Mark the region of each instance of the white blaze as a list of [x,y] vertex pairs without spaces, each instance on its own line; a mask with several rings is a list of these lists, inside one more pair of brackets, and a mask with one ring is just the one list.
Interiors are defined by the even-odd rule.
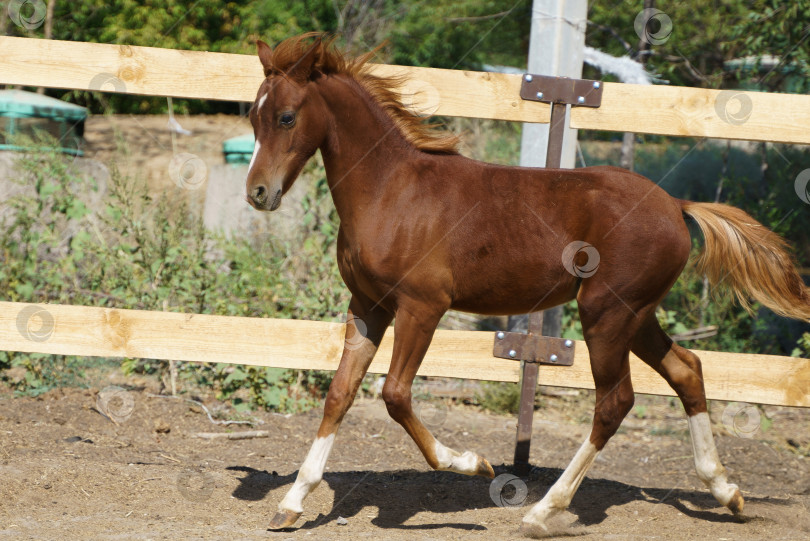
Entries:
[[253,154],[249,165],[248,174],[249,175],[253,167],[260,150],[260,141],[256,140]]
[[[260,143],[257,139],[255,142],[254,150],[249,166],[248,175],[252,169],[260,150]],[[268,96],[267,93],[259,98],[257,109],[261,109],[266,101]]]

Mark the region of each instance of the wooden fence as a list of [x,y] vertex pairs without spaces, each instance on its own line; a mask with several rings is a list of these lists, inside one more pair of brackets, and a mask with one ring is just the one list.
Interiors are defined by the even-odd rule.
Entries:
[[[201,362],[217,362],[301,369],[337,369],[345,326],[335,323],[188,314],[41,304],[36,310],[23,303],[0,302],[0,350],[89,356],[153,358]],[[0,84],[6,84],[232,101],[252,101],[264,75],[256,56],[6,37],[0,37]],[[810,144],[810,96],[605,83],[602,104],[598,109],[572,108],[571,125],[576,128],[803,144]],[[520,75],[379,65],[373,67],[378,73],[407,75],[415,107],[435,114],[529,122],[548,123],[549,105],[519,99]],[[810,407],[810,360],[785,357],[708,351],[698,353],[703,360],[707,398],[792,406]],[[493,332],[437,331],[419,375],[516,382],[519,378],[520,363],[492,357]],[[540,366],[540,381],[546,385],[593,389],[586,343],[577,341],[574,367]],[[632,381],[637,393],[674,395],[664,381],[637,358],[631,357]],[[389,330],[369,371],[385,374],[392,353],[393,329]]]

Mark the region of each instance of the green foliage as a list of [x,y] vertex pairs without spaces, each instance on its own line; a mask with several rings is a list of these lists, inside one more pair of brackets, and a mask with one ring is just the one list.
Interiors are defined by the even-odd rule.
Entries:
[[[671,33],[664,43],[652,45],[645,54],[639,55],[640,40],[634,28],[634,20],[643,7],[643,2],[624,0],[618,3],[593,2],[589,4],[586,44],[616,56],[626,55],[646,61],[648,71],[675,85],[719,88],[724,78],[724,62],[735,56],[723,46],[728,42],[730,28],[742,20],[747,12],[746,4],[738,0],[720,0],[704,3],[692,3],[664,1],[656,2],[655,8],[665,13],[672,23]],[[608,80],[613,80],[611,75],[604,77],[588,67],[586,77],[591,75]],[[654,33],[658,28],[650,28]]]
[[[92,213],[86,205],[89,179],[77,175],[71,161],[51,148],[55,142],[43,135],[43,140],[26,146],[38,149],[19,155],[20,182],[33,187],[7,200],[10,210],[0,237],[0,287],[4,300],[35,303],[57,303],[246,316],[337,320],[345,310],[349,295],[340,281],[333,250],[338,221],[332,212],[321,214],[323,202],[321,182],[310,203],[313,228],[302,247],[285,246],[270,237],[251,240],[225,239],[209,233],[188,207],[180,190],[153,201],[147,194],[143,184],[112,169],[104,208]],[[213,385],[221,397],[251,407],[297,411],[311,406],[324,391],[330,376],[322,373],[179,363],[180,376],[198,384]],[[58,372],[75,372],[80,381],[77,359],[3,352],[0,356],[0,368],[20,367],[26,375],[11,382],[19,392],[35,392],[66,381]],[[168,368],[165,361],[127,359],[122,365],[127,373],[163,374]]]
[[698,273],[695,263],[699,250],[696,246],[691,255],[690,262],[662,304],[658,317],[663,329],[670,334],[674,334],[707,325],[716,325],[719,331],[715,336],[689,342],[688,348],[734,352],[763,352],[764,344],[755,332],[758,328],[758,320],[739,307],[731,295],[723,290],[709,292],[710,296],[705,298],[703,277]]
[[[317,405],[323,388],[323,382],[314,371],[305,372],[263,367],[223,365],[213,367],[215,381],[219,383],[218,400],[231,400],[237,411],[243,411],[257,407],[278,411],[295,412],[305,411]],[[247,399],[243,398],[247,394]]]
[[531,16],[531,2],[525,0],[516,2],[509,0],[467,1],[460,2],[418,2],[418,9],[410,9],[395,30],[392,39],[393,49],[392,60],[394,64],[425,66],[454,69],[479,69],[483,63],[496,64],[525,65]]
[[[758,87],[771,91],[785,91],[804,93],[810,91],[810,46],[807,41],[810,21],[810,0],[795,0],[791,2],[783,2],[779,0],[754,0],[746,2],[748,10],[737,24],[731,26],[729,40],[724,43],[724,49],[739,57],[751,56],[755,58],[752,67],[741,66],[736,76],[741,80],[752,78]],[[762,60],[765,55],[778,58],[778,65],[774,68],[762,69]]]
[[115,365],[114,361],[104,359],[59,355],[50,355],[33,353],[29,354],[14,352],[0,352],[0,381],[4,382],[19,395],[36,396],[56,388],[71,386],[80,387],[84,385],[90,374],[98,370],[109,370]]
[[[720,0],[703,3],[660,1],[654,7],[665,13],[672,23],[672,32],[663,43],[652,45],[643,55],[639,54],[639,38],[634,29],[634,18],[642,9],[641,2],[625,0],[618,4],[595,2],[589,4],[586,44],[616,56],[623,55],[646,61],[647,70],[676,85],[712,88],[737,87],[751,79],[762,89],[805,93],[810,85],[810,49],[807,45],[807,30],[810,23],[810,0],[783,2],[779,0]],[[750,56],[754,62],[746,67],[743,63],[737,70],[730,70],[725,62]],[[775,69],[760,69],[763,56],[779,57],[779,66]],[[594,72],[590,67],[585,72]]]
[[805,332],[799,339],[797,343],[798,347],[794,349],[791,355],[795,357],[810,358],[810,332]]
[[683,322],[678,320],[679,314],[673,310],[666,310],[660,306],[656,313],[658,321],[662,328],[670,335],[675,335],[683,333],[689,329],[687,327]]
[[0,244],[3,248],[3,265],[0,269],[0,290],[6,291],[10,301],[25,300],[47,287],[61,293],[64,287],[63,277],[72,275],[76,269],[74,261],[64,260],[60,256],[80,239],[67,237],[69,222],[80,220],[88,215],[89,211],[83,202],[74,196],[74,190],[81,181],[70,169],[70,160],[51,148],[58,148],[57,141],[43,133],[44,144],[23,136],[14,137],[13,144],[25,147],[42,149],[22,155],[17,166],[29,174],[18,183],[30,185],[33,190],[24,190],[17,196],[5,202],[13,218],[9,220],[8,215],[4,216],[4,227],[0,236]]
[[475,399],[478,405],[483,409],[497,413],[509,413],[513,414],[519,412],[520,398],[520,386],[513,383],[497,382],[483,382],[481,388],[481,392],[475,394]]
[[581,323],[579,319],[577,301],[573,300],[563,306],[563,312],[561,322],[561,337],[563,338],[575,340],[582,340],[584,336]]

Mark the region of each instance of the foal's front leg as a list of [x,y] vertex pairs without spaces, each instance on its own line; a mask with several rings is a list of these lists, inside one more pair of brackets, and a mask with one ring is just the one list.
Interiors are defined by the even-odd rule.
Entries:
[[460,453],[441,444],[428,430],[413,412],[411,400],[411,386],[420,365],[427,351],[436,327],[442,314],[436,314],[418,305],[401,305],[396,313],[394,350],[390,367],[382,393],[388,411],[392,418],[402,425],[417,445],[431,467],[438,470],[451,471],[468,475],[480,475],[494,479],[494,471],[487,460],[469,451]]
[[270,522],[270,529],[280,529],[292,526],[303,512],[303,501],[319,484],[340,423],[351,405],[388,325],[393,317],[380,308],[364,310],[357,298],[353,296],[348,313],[346,335],[342,357],[326,397],[323,418],[315,440],[300,469],[294,484],[279,505],[278,511]]

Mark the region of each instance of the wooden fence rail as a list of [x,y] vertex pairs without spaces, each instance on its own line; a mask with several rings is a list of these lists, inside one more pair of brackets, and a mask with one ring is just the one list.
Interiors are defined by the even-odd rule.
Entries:
[[[257,56],[118,45],[7,37],[0,37],[0,84],[9,84],[175,97],[252,102],[264,77]],[[572,108],[571,121],[572,128],[804,144],[810,144],[810,96],[662,86],[651,86],[605,83],[602,104],[599,108]],[[375,65],[374,70],[381,74],[406,75],[412,81],[405,91],[412,93],[416,109],[440,115],[545,123],[549,121],[549,105],[519,99],[520,75],[399,66]]]
[[[88,356],[170,359],[183,361],[227,363],[297,369],[336,370],[340,358],[345,330],[344,324],[310,321],[220,316],[59,305],[32,305],[21,303],[0,302],[0,350]],[[790,406],[810,407],[810,360],[766,355],[696,351],[702,360],[707,398]],[[436,333],[418,375],[512,382],[518,382],[520,362],[492,357],[494,332],[440,330]],[[575,362],[572,367],[540,366],[540,381],[551,386],[594,389],[587,348],[584,341],[577,341]],[[673,392],[660,376],[635,357],[631,356],[632,382],[637,393],[673,396]],[[369,372],[383,374],[387,372],[393,349],[393,328],[389,328]]]

